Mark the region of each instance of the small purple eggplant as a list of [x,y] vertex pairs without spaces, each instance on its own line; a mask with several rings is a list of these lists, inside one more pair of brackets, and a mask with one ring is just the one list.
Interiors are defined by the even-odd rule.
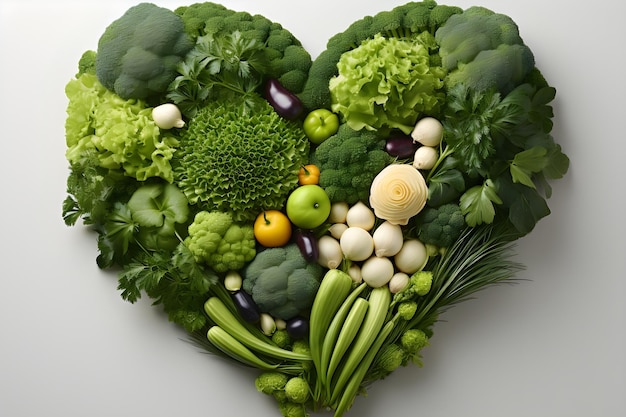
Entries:
[[300,250],[301,254],[307,262],[316,262],[319,255],[319,253],[316,236],[310,231],[303,230],[301,229],[297,229],[294,234],[295,238],[295,242]]
[[412,137],[408,135],[397,135],[391,137],[386,140],[385,151],[390,155],[399,159],[405,159],[412,158],[415,152],[421,145],[418,143],[414,143]]
[[259,309],[257,305],[249,294],[243,290],[240,290],[233,293],[232,296],[233,301],[239,313],[244,320],[251,323],[255,323],[259,321],[260,317],[260,313]]
[[297,96],[282,86],[278,80],[274,79],[269,79],[265,85],[264,97],[272,106],[279,115],[284,118],[290,120],[294,120],[298,118],[303,114],[304,110],[303,104]]
[[292,338],[296,339],[300,339],[304,338],[308,335],[309,331],[309,321],[305,318],[297,316],[291,319],[286,322],[286,331]]

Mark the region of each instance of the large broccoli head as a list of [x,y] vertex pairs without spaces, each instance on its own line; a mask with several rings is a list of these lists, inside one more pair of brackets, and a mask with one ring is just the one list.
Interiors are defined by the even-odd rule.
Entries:
[[449,88],[462,82],[472,89],[485,90],[493,88],[505,94],[521,83],[534,67],[534,57],[530,49],[523,43],[516,24],[509,16],[495,13],[483,7],[469,7],[463,13],[452,16],[437,30],[435,37],[440,46],[439,52],[443,67],[449,71],[446,82]]
[[148,100],[164,92],[175,77],[177,65],[194,45],[185,31],[181,18],[171,11],[149,3],[142,3],[131,8],[121,17],[108,26],[99,40],[96,61],[96,73],[99,80],[103,85],[125,99],[135,99]]
[[217,272],[223,272],[242,269],[244,265],[256,256],[256,244],[252,226],[237,224],[228,213],[202,211],[197,213],[192,224],[188,228],[189,236],[185,239],[185,243],[198,262],[203,262]]
[[296,244],[291,243],[283,247],[267,249],[257,254],[253,261],[249,263],[243,271],[243,289],[250,294],[261,311],[268,313],[277,318],[287,320],[292,318],[311,307],[315,296],[319,287],[319,283],[323,273],[322,267],[316,263],[309,263],[305,260]]
[[359,201],[368,201],[371,183],[377,174],[387,165],[392,162],[392,157],[383,150],[384,143],[375,132],[365,130],[358,132],[352,129],[347,124],[342,124],[337,133],[320,144],[312,154],[312,161],[320,168],[320,175],[319,184],[326,192],[332,202],[345,202],[353,204]]
[[175,11],[184,21],[185,30],[194,40],[200,36],[221,34],[221,35],[239,32],[245,40],[254,40],[264,47],[264,51],[268,64],[266,76],[278,79],[282,86],[295,93],[301,92],[307,78],[311,62],[311,58],[308,52],[302,47],[301,43],[293,34],[278,23],[272,21],[261,15],[251,15],[250,13],[231,10],[220,4],[209,2],[202,2],[186,6],[179,7]]

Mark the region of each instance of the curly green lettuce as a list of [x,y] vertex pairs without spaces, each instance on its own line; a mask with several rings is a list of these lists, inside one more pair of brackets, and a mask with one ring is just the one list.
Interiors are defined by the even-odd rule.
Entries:
[[160,130],[151,118],[151,109],[146,107],[142,101],[132,100],[125,100],[104,87],[93,73],[84,73],[72,80],[66,86],[65,91],[69,100],[65,127],[67,148],[66,157],[70,164],[80,164],[86,154],[95,152],[100,167],[113,170],[122,170],[126,175],[143,181],[151,177],[159,177],[169,182],[173,182],[173,175],[170,163],[178,141],[171,135],[161,135]]
[[297,185],[299,168],[307,161],[309,150],[309,141],[297,123],[288,121],[280,117],[267,102],[262,101],[257,112],[242,112],[240,103],[234,100],[213,103],[201,109],[189,124],[188,129],[180,132],[180,145],[177,151],[174,172],[175,182],[188,198],[189,202],[204,210],[230,213],[235,221],[252,221],[263,210],[282,208],[288,195]]
[[343,54],[337,63],[338,75],[330,79],[329,84],[333,111],[342,115],[343,120],[354,130],[400,129],[407,134],[411,132],[419,116],[437,113],[444,100],[443,87],[444,69],[430,65],[430,48],[435,47],[434,38],[429,33],[425,32],[411,39],[388,37],[379,34],[362,43],[356,48]]

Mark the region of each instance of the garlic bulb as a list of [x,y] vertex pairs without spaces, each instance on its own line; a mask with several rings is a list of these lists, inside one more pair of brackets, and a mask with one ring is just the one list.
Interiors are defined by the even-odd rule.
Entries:
[[417,122],[411,134],[413,141],[421,143],[422,145],[434,147],[439,145],[443,137],[443,126],[437,119],[430,117],[425,117]]
[[179,109],[175,104],[170,103],[166,103],[155,107],[152,110],[152,117],[155,123],[158,127],[162,129],[181,128],[185,126],[185,122],[183,121],[181,113]]
[[432,169],[435,165],[439,157],[437,149],[433,147],[427,146],[422,146],[416,150],[414,156],[413,165],[416,169],[423,170],[428,170]]
[[391,293],[394,294],[398,293],[404,290],[409,284],[410,279],[409,275],[403,272],[398,272],[394,274],[389,282],[389,288]]
[[346,223],[346,218],[349,208],[348,204],[345,202],[336,202],[331,205],[331,209],[328,221],[334,223]]

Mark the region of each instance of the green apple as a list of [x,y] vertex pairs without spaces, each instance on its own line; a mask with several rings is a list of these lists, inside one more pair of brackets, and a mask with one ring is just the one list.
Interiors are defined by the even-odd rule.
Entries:
[[339,127],[339,120],[337,115],[329,110],[322,108],[312,111],[307,115],[303,123],[303,128],[310,141],[315,144],[320,144],[328,138],[336,133]]
[[324,189],[317,185],[310,184],[301,186],[295,189],[288,197],[286,205],[286,213],[292,223],[298,227],[305,229],[313,229],[323,224],[329,216],[331,207],[331,203],[329,198]]

